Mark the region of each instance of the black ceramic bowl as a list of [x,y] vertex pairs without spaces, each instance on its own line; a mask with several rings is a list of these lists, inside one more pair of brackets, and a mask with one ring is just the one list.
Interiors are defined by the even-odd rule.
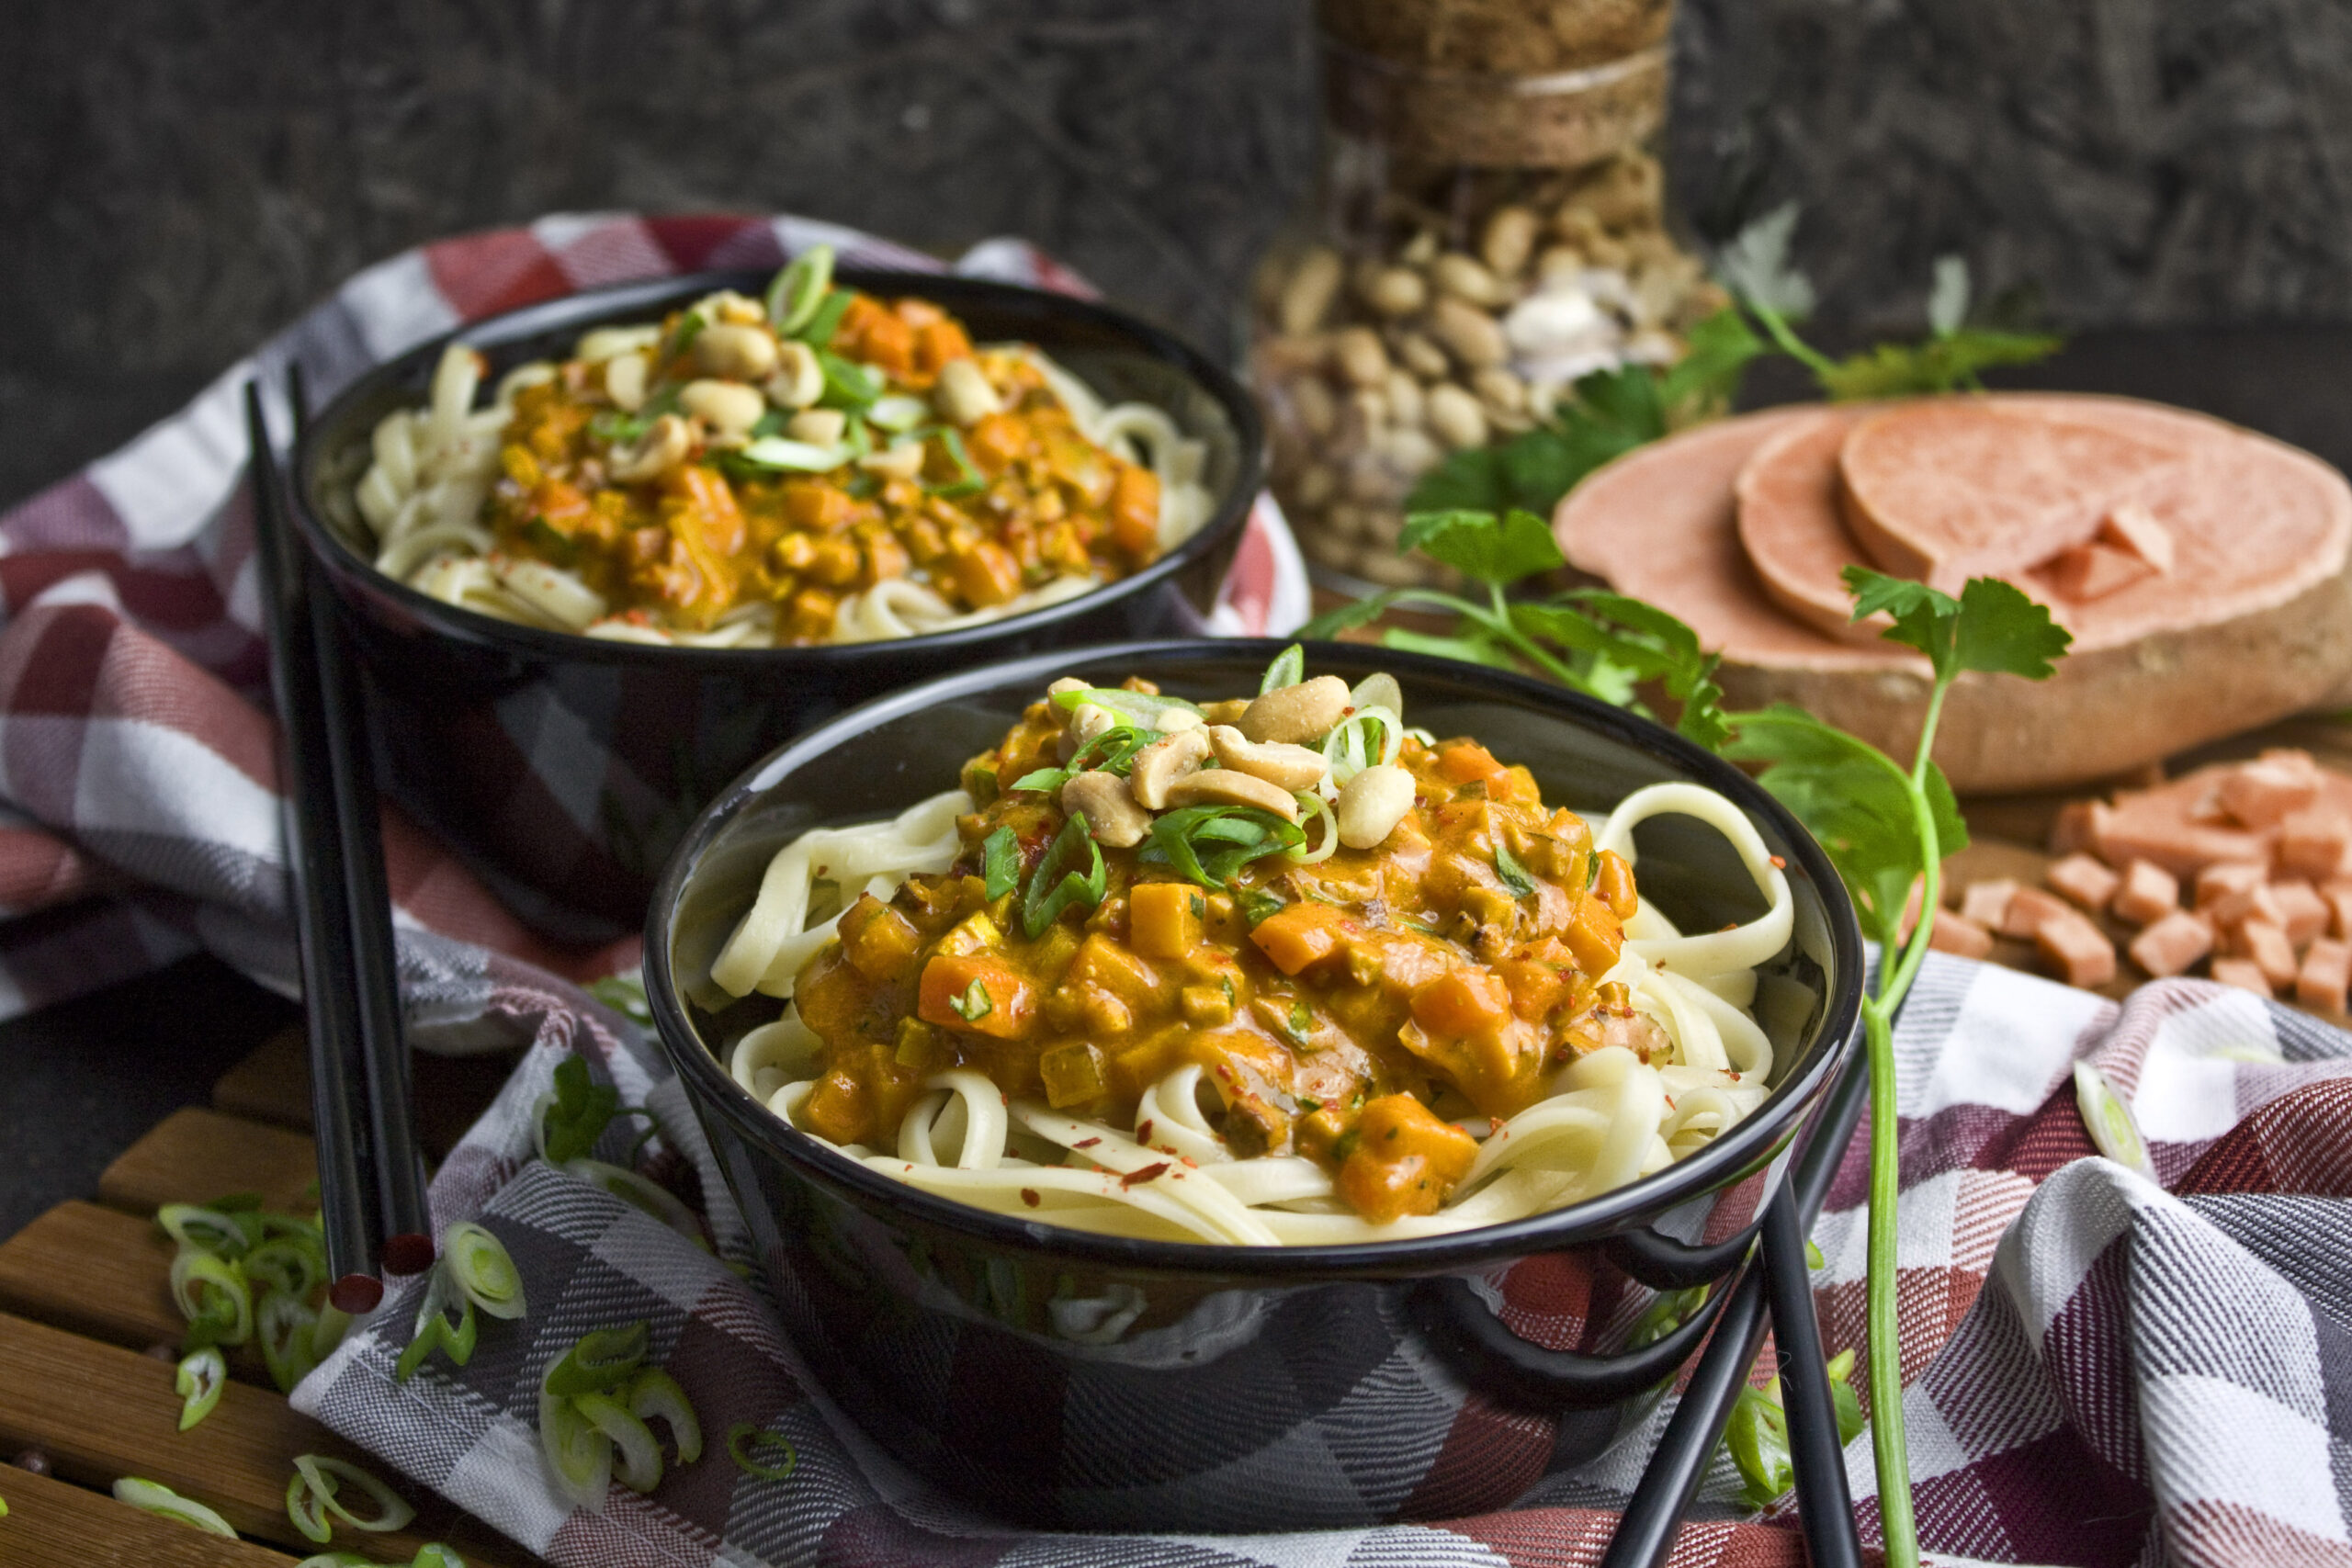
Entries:
[[[1798,907],[1791,948],[1765,967],[1782,1001],[1771,1093],[1757,1113],[1695,1156],[1622,1190],[1555,1213],[1449,1236],[1343,1247],[1251,1248],[1107,1237],[986,1213],[889,1180],[789,1128],[734,1082],[715,1051],[775,1013],[765,998],[730,1004],[706,976],[776,848],[811,827],[871,820],[943,789],[1060,674],[1111,683],[1136,673],[1194,698],[1252,691],[1277,644],[1225,640],[1078,649],[936,681],[864,706],[787,745],[731,786],[687,835],[655,894],[645,942],[648,989],[659,1031],[747,1220],[797,1345],[829,1395],[896,1457],[985,1508],[1033,1524],[1170,1530],[1295,1529],[1453,1516],[1505,1506],[1543,1478],[1595,1455],[1697,1346],[1748,1250],[1754,1223],[1849,1040],[1862,977],[1860,933],[1844,889],[1816,842],[1748,777],[1659,727],[1545,684],[1474,666],[1353,645],[1315,645],[1308,670],[1354,679],[1385,669],[1401,682],[1408,721],[1442,735],[1469,734],[1534,772],[1549,803],[1603,809],[1648,783],[1695,779],[1732,797],[1786,863]],[[1686,818],[1664,818],[1638,829],[1642,895],[1690,930],[1755,918],[1762,900],[1722,837]],[[1624,1330],[1647,1292],[1716,1281],[1710,1303],[1661,1340],[1627,1351]]]
[[1033,341],[1111,400],[1152,401],[1208,448],[1204,478],[1218,504],[1196,534],[1147,569],[1092,592],[1026,615],[925,637],[815,649],[691,649],[615,643],[503,622],[429,597],[374,570],[349,494],[369,461],[372,428],[391,409],[421,406],[442,349],[454,338],[483,353],[495,377],[524,360],[564,356],[588,327],[648,321],[722,287],[757,294],[768,273],[717,272],[600,289],[494,317],[419,346],[364,376],[308,423],[294,457],[295,514],[309,548],[341,598],[368,681],[380,776],[391,795],[454,848],[520,915],[560,942],[601,942],[639,929],[654,877],[693,818],[726,782],[778,743],[864,700],[922,679],[1047,649],[1121,637],[1194,633],[1234,553],[1262,475],[1262,426],[1247,394],[1222,368],[1175,338],[1114,310],[1048,292],[950,276],[843,271],[840,281],[883,295],[922,294],[962,318],[977,341]]

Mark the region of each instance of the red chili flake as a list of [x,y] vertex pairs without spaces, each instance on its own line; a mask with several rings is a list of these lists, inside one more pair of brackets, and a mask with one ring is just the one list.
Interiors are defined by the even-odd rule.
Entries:
[[1086,1149],[1099,1145],[1102,1140],[1098,1137],[1090,1137],[1075,1143],[1072,1146],[1077,1149]]
[[1489,1116],[1489,1131],[1491,1135],[1499,1132],[1504,1124],[1500,1118]]
[[1149,1145],[1154,1125],[1153,1121],[1147,1119],[1136,1127],[1135,1135],[1137,1142],[1146,1145]]
[[1162,1161],[1152,1164],[1125,1174],[1119,1179],[1122,1189],[1127,1189],[1154,1180],[1170,1170],[1170,1167],[1169,1162]]
[[1770,863],[1775,869],[1784,870],[1787,863],[1783,856],[1776,854],[1769,857]]
[[1034,1208],[1038,1207],[1042,1201],[1040,1193],[1035,1190],[1023,1187],[1020,1190],[1021,1198],[1027,1206]]

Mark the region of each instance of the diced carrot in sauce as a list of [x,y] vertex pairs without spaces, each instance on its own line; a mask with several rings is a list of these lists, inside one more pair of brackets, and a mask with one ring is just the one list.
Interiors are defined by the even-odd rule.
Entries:
[[1340,1192],[1364,1219],[1384,1224],[1408,1214],[1434,1214],[1453,1188],[1468,1171],[1476,1156],[1477,1145],[1467,1134],[1436,1117],[1409,1094],[1389,1094],[1369,1101],[1354,1130],[1352,1145],[1337,1177]]
[[933,956],[924,966],[920,984],[918,1015],[924,1021],[942,1027],[1008,1040],[1028,1033],[1035,1021],[1035,995],[1028,980],[1006,964],[976,954]]
[[800,479],[787,482],[782,491],[785,516],[795,527],[830,532],[838,529],[850,521],[855,508],[852,498],[840,487],[819,480]]
[[986,608],[1007,602],[1021,590],[1021,568],[1011,553],[991,540],[979,540],[969,549],[951,558],[955,582],[973,604]]
[[870,317],[862,331],[856,356],[899,378],[913,372],[916,363],[916,330],[899,315],[886,312]]
[[1602,851],[1599,857],[1599,866],[1592,890],[1617,918],[1621,924],[1632,919],[1638,909],[1638,898],[1633,867],[1614,851]]
[[1541,803],[1541,790],[1531,771],[1521,765],[1516,764],[1504,768],[1487,782],[1490,798],[1509,803],[1536,805]]
[[1575,916],[1562,937],[1585,974],[1597,977],[1615,965],[1623,944],[1622,924],[1602,899],[1589,895],[1579,900]]
[[1464,967],[1453,969],[1414,990],[1410,1004],[1415,1021],[1432,1034],[1460,1038],[1482,1034],[1498,1028],[1511,1012],[1511,995],[1504,981],[1487,970]]
[[1128,464],[1121,468],[1114,483],[1110,504],[1113,534],[1119,546],[1139,560],[1157,550],[1159,507],[1159,488],[1157,475],[1149,469]]
[[822,1076],[800,1108],[799,1118],[809,1130],[837,1144],[861,1143],[870,1137],[874,1120],[869,1092],[861,1079],[840,1068]]
[[1289,905],[1261,921],[1250,931],[1251,941],[1280,971],[1288,976],[1296,976],[1336,954],[1348,934],[1343,919],[1336,908],[1324,904],[1304,901]]
[[965,445],[973,463],[983,474],[992,477],[1001,473],[1027,447],[1028,424],[1016,414],[1000,412],[983,417],[965,434]]
[[974,348],[961,325],[942,315],[939,319],[916,324],[916,367],[921,374],[934,378],[944,366],[954,360],[971,356]]
[[838,927],[843,955],[861,976],[873,982],[895,980],[910,967],[921,942],[921,935],[905,916],[866,893],[844,913]]
[[1528,1021],[1540,1021],[1570,998],[1574,991],[1573,975],[1562,972],[1573,961],[1566,949],[1548,940],[1541,947],[1506,957],[1496,964],[1496,971],[1510,993],[1512,1012]]
[[1464,740],[1447,746],[1437,752],[1436,765],[1441,776],[1456,784],[1490,780],[1505,770],[1484,746]]
[[1200,907],[1204,901],[1202,892],[1186,883],[1137,884],[1130,890],[1129,913],[1130,941],[1136,951],[1146,957],[1178,960],[1189,955],[1200,939]]

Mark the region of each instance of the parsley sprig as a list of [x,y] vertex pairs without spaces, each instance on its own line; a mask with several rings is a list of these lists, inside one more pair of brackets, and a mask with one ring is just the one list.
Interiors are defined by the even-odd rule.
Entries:
[[1726,737],[1714,676],[1719,656],[1702,650],[1695,634],[1679,621],[1637,599],[1599,589],[1575,589],[1540,599],[1509,597],[1507,588],[1566,564],[1548,527],[1533,513],[1514,508],[1500,514],[1463,509],[1415,514],[1408,519],[1402,541],[1487,588],[1485,604],[1433,589],[1388,590],[1328,613],[1299,629],[1301,638],[1325,638],[1366,624],[1393,605],[1450,610],[1459,618],[1451,636],[1432,636],[1396,627],[1383,632],[1384,645],[1514,670],[1528,665],[1578,692],[1646,714],[1635,688],[1653,681],[1680,706],[1675,725],[1686,737],[1713,749]]
[[[1875,987],[1861,1006],[1871,1088],[1867,1313],[1873,1440],[1887,1562],[1903,1566],[1917,1562],[1897,1343],[1896,1209],[1899,1192],[1893,1018],[1928,951],[1941,896],[1941,862],[1968,842],[1951,787],[1930,755],[1942,707],[1952,683],[1967,671],[2046,679],[2072,639],[2039,604],[2010,584],[1991,579],[1972,580],[1957,599],[1923,585],[1851,566],[1844,573],[1858,621],[1883,611],[1894,621],[1882,637],[1925,654],[1934,675],[1915,754],[1907,770],[1876,749],[1787,705],[1735,716],[1726,757],[1766,764],[1759,779],[1819,840],[1853,893],[1882,951]],[[1920,886],[1918,922],[1905,941],[1900,923],[1914,883]]]

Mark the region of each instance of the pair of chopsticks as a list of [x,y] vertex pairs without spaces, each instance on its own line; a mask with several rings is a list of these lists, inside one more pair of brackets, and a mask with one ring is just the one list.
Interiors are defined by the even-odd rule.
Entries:
[[[410,1059],[400,1003],[379,817],[355,667],[333,598],[313,574],[291,524],[257,384],[248,381],[244,395],[253,478],[255,550],[271,682],[280,722],[281,813],[299,942],[312,1078],[312,1104],[330,1303],[353,1316],[373,1310],[383,1296],[382,1276],[419,1273],[435,1260],[430,1218],[413,1111]],[[298,433],[306,409],[300,368],[288,380]]]
[[1685,1513],[1716,1450],[1770,1325],[1773,1328],[1801,1524],[1812,1568],[1861,1568],[1862,1559],[1811,1289],[1804,1244],[1868,1100],[1867,1056],[1857,1041],[1817,1115],[1807,1142],[1768,1204],[1760,1225],[1764,1269],[1747,1272],[1725,1306],[1602,1558],[1599,1568],[1664,1568]]

